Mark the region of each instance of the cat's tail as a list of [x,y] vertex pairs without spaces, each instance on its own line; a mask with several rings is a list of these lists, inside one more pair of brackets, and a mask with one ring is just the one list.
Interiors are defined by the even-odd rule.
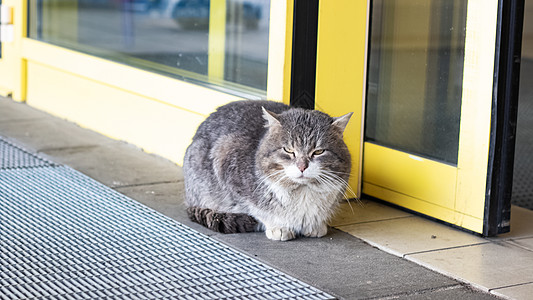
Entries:
[[210,209],[198,207],[188,207],[187,212],[189,217],[192,221],[200,224],[214,231],[222,233],[240,233],[257,231],[258,225],[258,221],[253,217],[246,214],[234,213],[217,212]]

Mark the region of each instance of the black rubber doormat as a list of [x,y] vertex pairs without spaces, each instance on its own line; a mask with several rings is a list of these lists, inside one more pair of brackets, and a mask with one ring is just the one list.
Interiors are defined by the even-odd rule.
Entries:
[[[332,296],[257,261],[159,213],[99,183],[68,167],[54,165],[0,138],[2,161],[0,172],[0,262],[0,299],[23,299],[44,298],[67,299],[115,298],[140,299],[214,299],[235,298],[258,299],[332,299]],[[16,150],[22,152],[9,156],[7,163],[4,149],[10,148],[7,152]],[[16,162],[10,160],[19,157],[26,157]]]

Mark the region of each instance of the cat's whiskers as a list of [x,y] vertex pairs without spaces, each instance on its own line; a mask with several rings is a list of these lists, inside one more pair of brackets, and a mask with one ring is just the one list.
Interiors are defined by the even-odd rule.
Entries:
[[275,192],[274,190],[274,186],[278,186],[282,180],[286,179],[287,177],[283,172],[283,176],[281,176],[276,180],[272,182],[271,183],[268,187],[269,191],[273,193]]
[[[355,199],[358,203],[359,205],[364,206],[362,202],[361,204],[360,198],[351,188],[346,180],[345,180],[341,177],[338,178],[341,179],[345,183],[349,193],[354,196],[353,197],[348,195],[346,195],[346,199]],[[328,170],[326,171],[332,175],[338,176],[334,174],[347,175],[352,175],[352,173],[342,172]]]
[[330,189],[335,192],[335,191],[339,193],[340,195],[345,196],[345,188],[342,183],[339,182],[329,176],[325,175],[322,175],[318,177],[321,184],[326,186]]
[[328,172],[336,174],[345,175],[349,175],[349,176],[353,175],[353,172],[347,173],[349,172],[344,172],[336,171],[328,170]]
[[[271,174],[262,180],[261,182],[266,188],[264,191],[264,196],[267,197],[271,194],[277,195],[279,197],[278,193],[276,191],[276,187],[279,187],[281,182],[284,180],[288,179],[288,177],[285,173],[285,169],[282,169]],[[283,175],[276,178],[274,179],[276,180],[270,180],[279,174]],[[277,199],[282,201],[285,199]]]
[[320,177],[327,180],[340,190],[344,191],[342,192],[343,196],[348,197],[348,195],[346,192],[347,190],[353,193],[353,192],[348,185],[348,184],[344,179],[339,176],[334,174],[330,171],[326,170],[321,170],[321,172]]
[[[262,186],[264,185],[268,188],[266,189],[270,189],[269,185],[266,184],[266,182],[275,176],[279,175],[283,173],[284,173],[284,169],[281,169],[261,178],[261,180],[257,183],[252,195],[255,195],[256,191]],[[285,176],[281,176],[282,179]]]
[[322,170],[321,177],[324,181],[336,187],[339,187],[339,190],[346,200],[352,211],[354,213],[353,207],[348,199],[353,198],[348,195],[350,194],[356,196],[355,198],[359,205],[363,205],[362,204],[356,194],[351,188],[346,180],[339,176],[334,173],[346,174],[346,173],[327,170]]
[[322,173],[318,175],[317,180],[321,183],[319,184],[325,185],[332,189],[333,190],[340,192],[344,195],[344,187],[340,185],[334,183],[336,183],[336,182],[328,176]]
[[[338,193],[346,198],[345,186],[344,186],[329,176],[325,175],[322,175],[319,179],[320,183],[328,186],[334,190],[335,191],[336,189]],[[353,208],[349,202],[348,203],[350,207],[353,214],[354,212]]]

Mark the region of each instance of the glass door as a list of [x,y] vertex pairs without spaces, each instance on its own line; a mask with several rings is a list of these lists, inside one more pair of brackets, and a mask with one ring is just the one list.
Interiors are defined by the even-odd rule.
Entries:
[[[501,151],[515,146],[512,138],[513,128],[497,131],[511,123],[517,108],[503,106],[517,100],[513,93],[517,86],[501,84],[502,72],[514,79],[516,62],[502,62],[507,53],[501,37],[505,22],[521,22],[520,15],[509,21],[509,11],[503,1],[491,0],[441,0],[431,1],[419,0],[401,1],[373,0],[372,5],[367,76],[367,89],[362,187],[364,193],[434,218],[477,233],[492,235],[509,230],[509,201],[504,194],[495,199],[493,181],[498,172],[512,169],[512,157],[506,156],[502,162]],[[506,133],[508,138],[498,146],[498,140]],[[503,96],[497,88],[510,90]],[[519,53],[519,48],[510,50]]]

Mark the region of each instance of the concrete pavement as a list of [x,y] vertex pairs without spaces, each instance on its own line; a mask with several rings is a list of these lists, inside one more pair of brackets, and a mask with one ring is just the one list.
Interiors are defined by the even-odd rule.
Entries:
[[287,242],[277,242],[268,240],[263,233],[236,234],[226,235],[212,232],[188,220],[183,206],[183,176],[180,167],[163,158],[149,154],[131,145],[110,139],[66,121],[59,119],[20,103],[0,97],[0,135],[32,152],[37,153],[55,162],[67,165],[112,188],[172,218],[232,247],[341,299],[496,299],[491,295],[475,290],[455,280],[398,257],[385,253],[342,231],[330,229],[328,235],[320,239],[302,238]]

